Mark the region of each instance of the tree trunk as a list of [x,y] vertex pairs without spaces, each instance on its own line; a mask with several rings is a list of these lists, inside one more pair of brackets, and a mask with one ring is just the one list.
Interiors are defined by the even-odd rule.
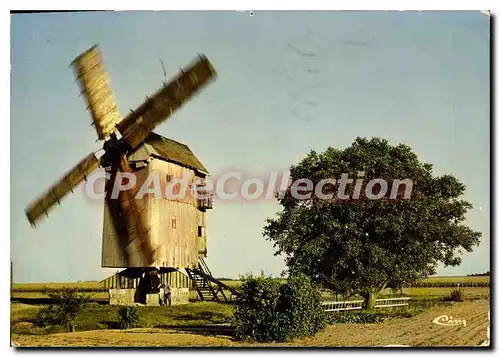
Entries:
[[375,307],[375,303],[376,295],[374,292],[370,292],[368,293],[367,293],[363,296],[364,300],[364,308],[367,309],[372,309]]
[[75,327],[74,320],[71,320],[68,322],[69,332],[73,332],[75,331]]

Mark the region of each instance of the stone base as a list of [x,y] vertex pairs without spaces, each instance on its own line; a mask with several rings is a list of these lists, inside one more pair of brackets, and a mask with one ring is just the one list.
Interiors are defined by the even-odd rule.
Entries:
[[[134,298],[136,293],[136,289],[109,289],[109,305],[130,306],[140,305],[134,302]],[[171,287],[171,301],[173,305],[187,304],[189,301],[189,288],[179,288]],[[159,292],[155,294],[146,294],[146,306],[160,306],[160,299]]]
[[135,295],[136,289],[109,289],[109,304],[111,305],[128,306],[132,306],[136,305],[134,301],[134,297]]
[[172,305],[188,304],[189,300],[189,288],[171,288],[171,293]]
[[146,306],[160,306],[160,295],[161,294],[157,293],[146,294]]

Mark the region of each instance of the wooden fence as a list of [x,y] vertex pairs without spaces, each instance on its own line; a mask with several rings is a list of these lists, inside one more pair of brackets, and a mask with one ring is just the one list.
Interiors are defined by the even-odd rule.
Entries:
[[331,301],[326,301],[322,302],[322,306],[323,305],[326,312],[340,311],[353,310],[358,310],[363,308],[363,305],[364,301],[362,300],[357,300],[353,301],[343,301],[339,302]]
[[410,298],[408,297],[402,297],[400,298],[394,298],[380,299],[376,299],[375,304],[375,308],[394,307],[401,306],[405,306],[409,305],[409,302]]
[[[363,308],[364,300],[355,300],[351,301],[326,301],[322,302],[325,311],[328,312],[342,311],[351,310],[359,310]],[[382,308],[389,307],[404,306],[409,305],[410,297],[404,297],[400,298],[376,299],[375,302],[375,308]]]

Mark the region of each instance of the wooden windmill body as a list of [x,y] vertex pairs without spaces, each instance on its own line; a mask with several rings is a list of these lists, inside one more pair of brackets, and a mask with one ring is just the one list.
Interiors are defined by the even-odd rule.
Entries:
[[[208,173],[206,169],[192,152],[188,146],[154,133],[151,133],[141,146],[129,156],[128,160],[137,180],[136,186],[142,187],[150,182],[157,185],[156,191],[144,195],[142,202],[145,212],[145,220],[148,226],[146,239],[150,242],[153,252],[153,262],[146,261],[138,242],[129,242],[126,235],[120,236],[114,223],[112,208],[109,203],[105,202],[104,217],[102,255],[102,266],[110,268],[165,267],[197,269],[199,258],[207,256],[206,233],[206,210],[212,208],[211,196],[200,190]],[[168,197],[167,185],[171,184],[171,193],[177,193],[176,197]],[[151,180],[151,175],[157,175],[158,181]],[[193,195],[193,188],[197,184],[196,191],[197,195]],[[185,181],[181,186],[180,180]]]
[[[99,140],[103,140],[103,155],[98,158],[93,152],[86,157],[37,200],[30,204],[26,210],[27,218],[33,226],[45,216],[70,192],[98,168],[103,168],[111,174],[106,185],[106,197],[104,201],[104,218],[102,256],[102,267],[126,268],[122,275],[134,279],[145,272],[160,272],[184,269],[191,279],[198,280],[198,285],[213,291],[208,281],[213,279],[202,258],[206,256],[206,209],[212,208],[210,195],[204,190],[203,181],[208,173],[206,169],[187,146],[152,132],[154,128],[168,118],[191,97],[217,76],[207,57],[202,56],[181,72],[169,83],[164,85],[140,106],[122,119],[110,88],[107,74],[104,70],[102,56],[98,46],[93,46],[74,60],[73,65],[84,97],[90,111]],[[194,194],[181,198],[157,197],[148,195],[136,200],[136,194],[151,173],[159,174],[163,188],[171,180],[183,178],[186,173],[189,177],[189,185],[195,185]],[[121,191],[117,197],[112,197],[113,187],[120,173],[134,174],[136,178],[136,184],[133,189]],[[118,288],[123,285],[118,278]],[[202,291],[198,289],[199,294],[203,298]]]

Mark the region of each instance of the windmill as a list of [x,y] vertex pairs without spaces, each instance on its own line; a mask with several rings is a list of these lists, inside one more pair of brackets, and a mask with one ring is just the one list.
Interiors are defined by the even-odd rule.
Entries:
[[[27,218],[33,227],[59,204],[63,198],[97,169],[102,167],[112,174],[106,185],[105,207],[109,210],[113,227],[122,241],[121,245],[134,245],[142,256],[140,260],[143,267],[152,267],[155,262],[155,248],[149,238],[149,231],[147,211],[142,200],[134,198],[137,189],[121,191],[117,199],[111,199],[111,189],[118,173],[133,173],[129,159],[147,140],[159,135],[152,133],[153,129],[168,118],[191,97],[216,77],[216,72],[207,58],[202,55],[179,74],[168,84],[164,82],[162,87],[142,104],[122,119],[109,86],[108,77],[103,65],[103,59],[99,47],[95,45],[76,58],[72,63],[83,95],[90,111],[98,138],[102,141],[104,154],[99,158],[93,153],[89,154],[40,197],[29,205],[26,210]],[[127,255],[123,268],[130,266],[130,257]]]

